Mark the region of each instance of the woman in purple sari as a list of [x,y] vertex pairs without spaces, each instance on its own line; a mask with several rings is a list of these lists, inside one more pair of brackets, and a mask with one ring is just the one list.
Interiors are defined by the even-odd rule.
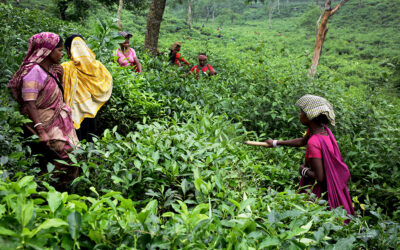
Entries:
[[348,190],[347,183],[350,177],[350,173],[341,155],[336,141],[327,124],[335,125],[335,116],[332,104],[322,97],[310,95],[304,95],[295,104],[300,107],[300,122],[304,125],[308,127],[305,137],[285,141],[271,140],[267,140],[268,147],[290,146],[297,147],[306,146],[305,163],[299,166],[299,172],[301,176],[300,187],[312,187],[312,191],[318,198],[325,193],[327,196],[329,207],[334,208],[341,206],[346,210],[348,214],[354,215],[354,210]]
[[[68,160],[68,153],[73,147],[77,146],[78,141],[71,117],[71,109],[64,103],[62,86],[60,82],[63,72],[62,68],[59,64],[63,55],[63,42],[60,36],[56,34],[48,32],[44,32],[35,35],[30,38],[28,51],[26,56],[18,71],[13,76],[8,85],[14,97],[21,105],[21,113],[28,116],[33,122],[28,128],[33,133],[37,134],[42,142],[61,159]],[[78,172],[76,168],[55,164],[57,170],[66,171],[68,178],[73,178],[77,177]]]

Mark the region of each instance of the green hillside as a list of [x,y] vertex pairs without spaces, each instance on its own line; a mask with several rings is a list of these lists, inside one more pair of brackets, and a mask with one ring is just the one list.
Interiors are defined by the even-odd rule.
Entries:
[[[319,12],[313,1],[281,1],[280,12],[274,7],[270,28],[268,22],[268,2],[245,5],[236,1],[217,1],[214,24],[210,16],[207,24],[204,6],[211,1],[193,2],[193,24],[189,31],[186,21],[187,1],[168,2],[161,28],[159,44],[161,56],[153,57],[144,49],[144,34],[146,30],[146,11],[123,9],[122,26],[134,35],[131,41],[144,69],[140,75],[118,66],[113,53],[118,46],[116,20],[117,6],[104,6],[104,2],[90,0],[85,16],[78,17],[71,0],[66,21],[60,21],[56,1],[22,1],[20,6],[0,4],[0,119],[0,245],[5,249],[182,249],[395,249],[399,247],[400,169],[400,101],[399,97],[400,75],[399,33],[400,0],[374,0],[349,1],[329,21],[329,29],[316,76],[312,79],[308,74],[313,52],[315,25]],[[64,38],[73,33],[81,33],[96,55],[113,76],[113,94],[98,115],[99,132],[93,143],[84,143],[70,155],[73,165],[81,168],[82,174],[66,192],[55,191],[51,174],[39,175],[40,163],[28,145],[38,138],[23,135],[23,126],[30,121],[21,115],[6,86],[24,58],[30,36],[43,31],[55,32]],[[283,148],[269,149],[245,146],[241,142],[246,140],[287,139],[303,136],[306,129],[299,121],[296,100],[304,94],[313,94],[325,97],[334,104],[337,125],[332,129],[352,176],[348,184],[356,213],[347,225],[345,209],[329,210],[326,200],[297,192],[299,180],[298,167],[304,160],[305,148]],[[193,77],[184,77],[189,68],[172,67],[168,61],[168,49],[174,41],[182,41],[182,54],[193,66],[199,53],[205,53],[218,75],[197,80]],[[54,166],[48,165],[50,173]]]

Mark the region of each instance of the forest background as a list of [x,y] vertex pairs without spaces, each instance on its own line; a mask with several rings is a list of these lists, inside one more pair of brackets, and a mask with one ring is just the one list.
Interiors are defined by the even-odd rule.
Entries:
[[[62,247],[66,249],[87,248],[133,248],[166,249],[172,248],[303,249],[313,248],[344,249],[362,248],[395,249],[400,245],[399,226],[400,104],[399,97],[400,77],[400,0],[349,0],[329,21],[329,28],[316,75],[309,77],[317,21],[324,1],[274,0],[260,2],[195,0],[190,1],[168,1],[161,25],[158,47],[162,54],[154,58],[145,48],[146,21],[150,1],[125,1],[121,12],[121,26],[133,34],[131,42],[144,68],[144,74],[133,74],[131,69],[118,67],[113,53],[118,46],[118,1],[96,0],[4,1],[8,4],[0,4],[0,80],[1,84],[0,101],[0,245],[10,249],[19,247],[37,249]],[[29,36],[44,31],[52,31],[66,37],[74,32],[82,34],[100,60],[107,66],[114,79],[113,95],[97,117],[101,132],[93,143],[85,143],[70,155],[74,165],[82,168],[82,176],[76,180],[70,192],[60,193],[51,186],[53,165],[48,165],[49,174],[39,176],[38,156],[32,154],[27,143],[38,138],[23,136],[21,127],[30,121],[19,114],[19,109],[6,88],[7,83],[22,61],[27,50]],[[327,201],[296,192],[299,179],[297,168],[303,161],[305,148],[287,148],[267,149],[247,147],[239,142],[246,140],[285,139],[302,136],[305,131],[298,120],[298,109],[293,105],[299,97],[308,93],[323,96],[333,103],[337,117],[337,126],[332,128],[344,158],[352,175],[349,186],[357,215],[346,226],[343,222],[346,218],[344,209],[327,210]],[[182,78],[189,68],[176,68],[168,64],[168,47],[177,40],[183,41],[182,54],[194,66],[199,53],[207,53],[209,62],[220,74],[211,78]]]

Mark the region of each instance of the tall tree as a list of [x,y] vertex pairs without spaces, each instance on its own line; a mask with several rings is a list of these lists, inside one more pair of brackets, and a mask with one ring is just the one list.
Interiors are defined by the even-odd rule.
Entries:
[[191,3],[193,1],[189,0],[188,0],[188,28],[191,29],[191,14],[192,16]]
[[280,13],[280,0],[277,0],[278,13]]
[[158,43],[159,33],[163,15],[165,10],[166,0],[153,0],[150,6],[149,15],[148,13],[147,22],[145,40],[145,48],[149,49],[150,52],[155,56],[157,53]]
[[318,32],[315,43],[314,49],[314,53],[311,66],[309,72],[310,75],[313,76],[316,74],[317,68],[318,66],[323,44],[328,30],[327,26],[329,18],[336,13],[341,6],[346,2],[350,0],[342,0],[337,4],[335,8],[332,9],[331,4],[331,0],[326,0],[325,5],[324,15],[322,17],[321,23],[319,27]]
[[120,30],[122,30],[121,15],[122,10],[123,6],[123,0],[119,0],[118,15],[118,26]]

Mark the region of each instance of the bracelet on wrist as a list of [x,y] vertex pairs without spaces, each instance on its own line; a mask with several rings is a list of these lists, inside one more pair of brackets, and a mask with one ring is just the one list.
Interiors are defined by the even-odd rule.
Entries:
[[38,123],[36,123],[33,127],[35,128],[41,125],[44,125],[40,122]]
[[277,145],[278,140],[273,140],[273,144],[272,142],[273,147],[279,147],[278,143]]
[[301,172],[301,174],[303,177],[307,177],[307,173],[309,169],[310,168],[303,168]]

